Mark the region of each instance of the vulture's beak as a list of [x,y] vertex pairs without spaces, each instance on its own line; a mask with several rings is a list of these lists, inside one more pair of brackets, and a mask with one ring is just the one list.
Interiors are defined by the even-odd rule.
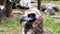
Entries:
[[20,24],[24,21],[24,17],[22,16],[20,19]]
[[33,19],[34,18],[30,18],[27,16],[22,16],[20,19],[20,24],[25,21],[27,22]]

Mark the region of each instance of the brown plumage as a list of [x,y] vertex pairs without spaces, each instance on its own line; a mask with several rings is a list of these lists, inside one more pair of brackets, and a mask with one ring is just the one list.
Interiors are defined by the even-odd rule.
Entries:
[[28,25],[29,26],[30,24],[30,28],[27,28],[24,29],[25,33],[28,33],[29,34],[29,32],[32,34],[42,34],[43,32],[43,17],[41,16],[36,20],[34,21],[36,22],[29,23],[29,22],[25,24],[25,28],[26,26],[27,27],[26,25]]
[[[40,10],[34,9],[30,9],[26,11],[25,12],[25,13],[22,17],[20,21],[24,23],[24,27],[21,34],[49,34],[50,33],[51,34],[51,32],[47,30],[44,30],[43,27],[44,18],[43,17],[39,11]],[[47,33],[47,31],[48,31],[48,32]]]

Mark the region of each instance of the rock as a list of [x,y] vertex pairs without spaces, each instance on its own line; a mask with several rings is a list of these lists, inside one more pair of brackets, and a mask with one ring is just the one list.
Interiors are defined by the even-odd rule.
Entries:
[[44,11],[49,8],[51,8],[55,10],[55,12],[58,12],[59,11],[59,7],[55,5],[51,4],[43,4],[42,6],[41,4],[42,11]]
[[47,8],[45,11],[47,14],[52,15],[56,15],[56,14],[55,10],[51,8]]
[[21,7],[26,7],[31,8],[31,0],[27,1],[29,0],[21,0],[19,4]]
[[55,7],[51,7],[56,11],[54,12],[57,12],[59,11],[59,7],[57,6],[53,6]]
[[56,15],[56,11],[57,13],[59,11],[59,7],[55,5],[51,4],[43,4],[45,5],[41,5],[42,11],[43,12],[45,12],[49,14],[50,15]]

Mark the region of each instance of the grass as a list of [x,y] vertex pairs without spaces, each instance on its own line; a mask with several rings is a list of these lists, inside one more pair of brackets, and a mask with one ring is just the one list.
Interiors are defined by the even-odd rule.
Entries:
[[[51,31],[55,34],[60,34],[60,22],[55,21],[55,19],[49,15],[44,14],[45,18],[45,22],[44,27],[49,30]],[[44,4],[51,4],[60,5],[60,1],[53,1],[51,2],[45,1],[41,3]],[[57,15],[60,16],[60,10],[58,13],[57,11]]]
[[[45,18],[45,20],[44,27],[49,30],[53,32],[55,34],[60,34],[60,22],[55,21],[55,19],[49,15],[44,14]],[[58,14],[60,13],[59,11]]]
[[60,1],[52,1],[50,2],[46,1],[42,1],[42,4],[51,4],[60,5]]
[[[0,25],[0,33],[3,34],[4,32],[4,34],[8,32],[9,33],[11,34],[12,33],[13,34],[19,34],[22,29],[22,24],[20,24],[19,19],[21,17],[17,17],[16,20],[11,17],[12,18],[6,19],[8,20],[3,20]],[[17,31],[15,33],[12,31]],[[11,32],[11,33],[10,33],[10,32]]]

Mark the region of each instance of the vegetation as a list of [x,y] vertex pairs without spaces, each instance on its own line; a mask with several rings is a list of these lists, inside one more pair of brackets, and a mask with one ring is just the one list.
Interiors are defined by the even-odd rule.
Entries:
[[51,4],[60,5],[60,1],[52,1],[50,2],[46,1],[42,1],[43,4]]
[[[60,21],[58,22],[54,19],[56,18],[54,18],[49,15],[43,14],[45,16],[45,20],[44,27],[49,30],[53,32],[55,34],[60,34]],[[59,11],[58,13],[60,13]]]
[[11,0],[15,3],[19,3],[21,1],[19,0]]

